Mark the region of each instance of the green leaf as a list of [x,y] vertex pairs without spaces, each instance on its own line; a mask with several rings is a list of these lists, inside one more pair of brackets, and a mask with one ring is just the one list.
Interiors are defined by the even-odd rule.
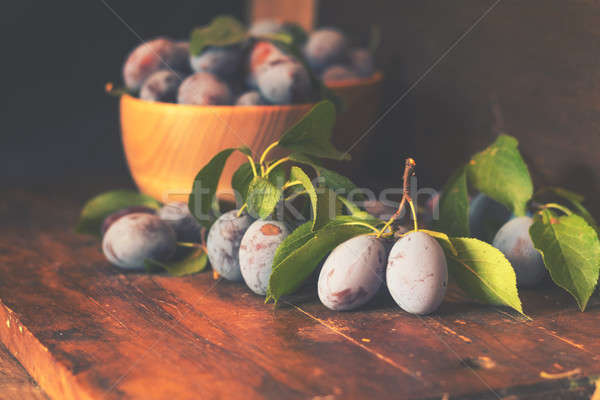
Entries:
[[248,161],[239,167],[234,173],[232,177],[231,184],[235,192],[241,196],[241,204],[245,203],[249,186],[254,176],[251,165]]
[[155,209],[160,208],[160,203],[151,197],[132,190],[114,190],[97,195],[86,203],[82,209],[78,223],[75,229],[77,233],[90,234],[100,236],[101,225],[106,217],[111,214],[122,209],[133,206],[144,206]]
[[291,161],[311,166],[322,179],[322,184],[332,189],[338,194],[345,196],[353,192],[357,187],[351,180],[346,177],[324,167],[319,164],[311,158],[302,154],[294,153],[289,156]]
[[242,146],[236,149],[242,153],[247,156],[252,157],[252,150],[247,146]]
[[360,225],[356,225],[352,222],[342,222],[339,220],[333,221],[317,231],[311,231],[311,222],[305,223],[295,230],[280,246],[275,254],[273,271],[270,278],[266,301],[273,299],[276,303],[281,296],[293,293],[312,273],[324,257],[328,254],[339,244],[356,236],[372,232],[370,228]]
[[193,274],[201,271],[205,269],[208,263],[207,255],[203,250],[199,248],[183,259],[179,261],[163,262],[150,259],[145,261],[145,265],[148,272],[155,272],[160,269],[165,270],[172,276],[176,276],[179,277]]
[[[373,219],[374,217],[366,211],[361,209],[355,204],[349,200],[342,196],[337,195],[337,200],[347,209],[351,216],[363,220]],[[378,218],[377,221],[381,221]]]
[[596,286],[600,269],[600,242],[596,231],[581,217],[575,214],[557,217],[551,210],[545,209],[537,212],[529,232],[535,247],[542,255],[546,267],[550,273],[551,278],[556,284],[569,292],[576,300],[581,311],[585,310],[588,301]]
[[562,198],[567,200],[572,206],[574,212],[580,216],[595,230],[600,234],[600,230],[597,223],[595,219],[589,211],[582,204],[585,199],[584,196],[566,189],[558,187],[550,187],[541,190],[540,192],[550,192]]
[[269,173],[268,177],[269,181],[275,185],[276,187],[281,188],[286,183],[287,179],[287,170],[285,165],[283,164],[279,164]]
[[533,186],[528,169],[518,149],[518,142],[514,137],[506,135],[500,135],[494,143],[484,150],[473,157],[468,167],[468,175],[469,181],[476,189],[503,204],[517,216],[523,216],[526,212],[526,205],[533,193]]
[[258,176],[253,178],[253,179],[249,186],[247,198],[248,212],[251,216],[256,217],[261,219],[265,219],[272,214],[280,199],[282,194],[282,189],[276,186],[266,178]]
[[453,255],[444,241],[439,241],[445,249],[450,274],[454,277],[458,285],[469,295],[475,299],[489,304],[509,306],[523,315],[523,311],[516,284],[516,275],[510,263],[499,250],[489,244],[473,238],[449,238],[458,255]]
[[222,151],[217,154],[199,171],[194,180],[192,191],[189,197],[188,203],[190,211],[199,222],[208,229],[213,221],[213,217],[211,213],[212,203],[215,196],[219,181],[226,162],[235,149],[230,148]]
[[298,122],[284,133],[279,141],[279,145],[292,151],[323,158],[329,158],[339,160],[346,160],[351,159],[349,155],[338,150],[331,144],[331,137],[336,118],[335,105],[331,102],[326,100],[318,103]]
[[434,221],[434,226],[436,230],[441,231],[451,236],[458,237],[466,237],[470,236],[469,219],[469,204],[466,174],[466,168],[462,167],[453,174],[443,188],[440,196],[439,205],[439,219]]
[[192,32],[190,42],[190,53],[195,56],[201,54],[204,49],[208,46],[217,46],[219,47],[233,45],[243,42],[246,38],[246,31],[244,25],[234,18],[229,16],[217,16],[212,20],[210,24],[203,27],[194,29]]
[[305,172],[300,168],[292,165],[290,172],[290,182],[298,181],[302,184],[309,198],[311,206],[311,211],[313,226],[314,231],[317,213],[317,194],[311,180]]
[[289,35],[292,39],[292,43],[295,47],[300,48],[307,41],[308,35],[306,31],[303,27],[298,24],[290,22],[286,22],[283,26],[283,31]]

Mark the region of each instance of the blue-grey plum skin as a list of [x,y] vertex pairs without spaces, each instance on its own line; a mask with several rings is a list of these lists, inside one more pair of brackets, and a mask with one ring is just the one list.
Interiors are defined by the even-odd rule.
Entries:
[[386,264],[386,250],[383,242],[374,236],[362,235],[348,240],[337,246],[327,258],[321,270],[318,281],[318,296],[323,305],[332,310],[352,310],[365,304],[375,296],[383,281]]
[[327,66],[345,62],[348,56],[348,45],[347,40],[343,33],[335,29],[327,28],[323,28],[315,31],[310,34],[303,50],[305,58],[313,70],[318,73],[322,72]]
[[205,49],[199,55],[193,56],[195,55],[190,56],[190,62],[192,69],[196,72],[206,72],[211,73],[225,79],[235,74],[239,69],[242,57],[242,50],[240,46],[227,46],[223,47],[209,47]]
[[349,80],[361,78],[359,76],[351,67],[343,65],[333,65],[326,68],[321,76],[323,82],[328,83],[344,81]]
[[410,313],[422,315],[434,312],[442,302],[446,291],[448,277],[447,264],[443,250],[436,240],[424,232],[417,231],[409,233],[398,240],[392,248],[388,257],[386,276],[387,287],[396,303],[404,310]]
[[181,83],[181,79],[177,73],[169,70],[159,70],[150,75],[143,84],[140,90],[140,98],[147,101],[160,102],[167,102],[172,103],[176,102],[178,88]]
[[283,62],[270,65],[259,73],[256,80],[258,88],[264,98],[269,102],[273,104],[288,104],[305,102],[309,100],[312,90],[312,84],[308,72],[304,66],[297,62]]
[[232,281],[241,281],[242,277],[240,269],[239,256],[239,252],[240,244],[245,232],[255,219],[246,214],[238,216],[238,210],[232,210],[220,216],[211,227],[207,237],[207,254],[212,267],[217,273],[225,279]]
[[185,42],[175,42],[164,37],[160,37],[143,43],[134,49],[128,56],[123,66],[123,77],[126,87],[132,90],[139,90],[146,79],[153,73],[159,70],[166,70],[184,71],[188,69],[187,64],[188,54],[185,46]]
[[533,222],[532,218],[525,216],[512,219],[502,226],[496,235],[493,241],[493,246],[499,249],[511,263],[515,271],[518,287],[531,287],[536,285],[542,281],[546,275],[546,269],[541,254],[535,249],[529,233],[529,229]]
[[121,217],[110,226],[103,237],[102,247],[105,257],[114,265],[122,268],[135,270],[144,268],[144,261],[148,259],[159,261],[165,261],[172,257],[176,249],[176,235],[170,226],[155,215],[144,213],[133,213]]
[[368,77],[372,76],[375,71],[374,62],[372,55],[368,49],[360,48],[356,48],[351,50],[349,56],[352,67],[355,72],[361,77]]
[[470,204],[469,215],[469,220],[471,235],[476,238],[489,243],[493,240],[494,236],[500,227],[512,217],[512,213],[503,205],[487,196],[482,193],[480,193],[473,198]]
[[248,91],[239,96],[236,101],[235,105],[242,106],[247,106],[264,105],[268,104],[266,101],[258,91]]
[[101,235],[103,236],[110,226],[120,218],[126,215],[134,213],[141,213],[156,214],[155,210],[151,208],[143,206],[132,206],[117,211],[107,216],[104,220],[101,227]]
[[185,79],[179,87],[177,100],[180,104],[203,105],[230,105],[233,101],[232,93],[227,84],[212,74],[203,72],[198,72]]
[[240,268],[244,281],[254,293],[265,296],[273,266],[273,261],[276,250],[281,243],[289,234],[289,228],[283,223],[278,221],[258,220],[251,224],[244,235],[240,244],[239,257]]
[[158,212],[158,216],[164,221],[170,225],[176,234],[177,240],[181,242],[188,242],[199,243],[201,240],[201,233],[202,227],[190,212],[187,202],[171,202],[164,205]]

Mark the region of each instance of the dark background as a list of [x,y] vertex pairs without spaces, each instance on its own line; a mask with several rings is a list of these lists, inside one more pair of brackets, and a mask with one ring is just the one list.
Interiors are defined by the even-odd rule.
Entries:
[[[598,183],[600,136],[600,0],[502,0],[471,32],[462,39],[386,117],[371,134],[370,160],[356,180],[371,185],[399,184],[402,159],[411,154],[417,161],[421,184],[439,186],[468,156],[494,139],[500,119],[505,130],[518,138],[537,185],[558,184],[588,194],[592,209],[600,212],[600,194]],[[106,96],[102,89],[107,81],[119,81],[122,59],[139,40],[99,1],[34,2],[30,0],[3,4],[1,32],[4,41],[2,115],[0,177],[28,182],[43,179],[103,175],[128,176],[120,144],[117,100]],[[377,60],[386,75],[382,113],[446,51],[495,1],[463,0],[453,1],[321,0],[318,12],[320,24],[339,26],[363,40],[372,24],[381,25],[384,39]],[[217,13],[229,13],[245,19],[246,5],[243,1],[223,0],[217,2],[177,1],[152,3],[139,1],[108,2],[145,39],[163,34],[179,38],[186,37],[192,27],[206,23]]]

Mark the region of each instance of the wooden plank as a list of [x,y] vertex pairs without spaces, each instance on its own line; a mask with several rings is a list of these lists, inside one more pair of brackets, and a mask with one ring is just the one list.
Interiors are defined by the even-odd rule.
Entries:
[[0,399],[40,400],[47,399],[46,395],[43,392],[19,363],[8,351],[5,346],[0,345]]
[[439,312],[429,317],[415,317],[398,310],[388,296],[382,294],[373,304],[357,312],[336,313],[321,307],[311,291],[288,298],[276,311],[240,284],[213,280],[209,272],[182,278],[121,272],[104,262],[96,239],[75,235],[71,230],[75,223],[80,200],[86,193],[54,187],[51,192],[12,191],[4,194],[5,203],[0,206],[0,319],[0,338],[51,397],[63,399],[109,398],[309,398],[328,395],[336,398],[395,397],[402,398],[440,398],[445,394],[467,398],[494,398],[522,393],[590,393],[594,386],[583,377],[600,374],[600,299],[595,294],[586,313],[579,313],[570,297],[552,286],[523,292],[524,304],[534,321],[528,321],[504,309],[473,304],[452,290]]

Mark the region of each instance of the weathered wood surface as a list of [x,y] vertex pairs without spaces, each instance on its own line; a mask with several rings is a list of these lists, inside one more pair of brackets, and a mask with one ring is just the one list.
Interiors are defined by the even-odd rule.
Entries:
[[403,313],[383,294],[376,303],[360,311],[340,313],[328,311],[310,295],[292,297],[276,310],[239,284],[213,280],[210,272],[183,278],[124,273],[108,265],[101,255],[96,239],[77,235],[72,232],[82,200],[106,188],[99,184],[83,187],[73,184],[26,190],[14,189],[3,192],[0,213],[0,339],[50,397],[59,399],[138,398],[143,399],[254,398],[443,398],[495,399],[511,395],[515,398],[589,398],[594,390],[592,378],[600,374],[600,297],[595,293],[585,314],[577,311],[574,301],[559,289],[549,287],[522,293],[526,310],[534,319],[529,322],[506,309],[476,305],[452,291],[437,314],[421,318]]
[[48,399],[43,391],[19,363],[9,352],[3,345],[0,345],[0,399],[39,400]]

